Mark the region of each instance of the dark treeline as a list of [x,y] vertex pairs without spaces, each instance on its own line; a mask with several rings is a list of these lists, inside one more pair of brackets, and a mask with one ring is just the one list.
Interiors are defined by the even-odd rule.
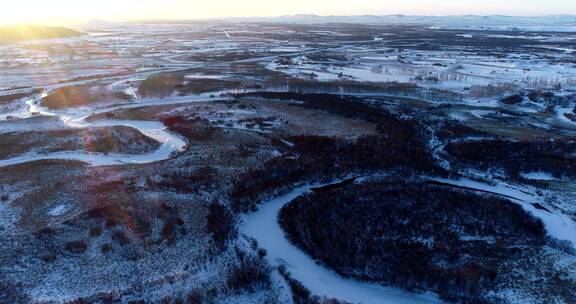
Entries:
[[[576,99],[576,94],[568,95],[558,95],[554,92],[550,91],[537,90],[533,90],[526,93],[517,94],[505,97],[499,101],[503,103],[509,105],[513,105],[518,104],[526,100],[532,102],[536,103],[543,104],[549,107],[562,106],[568,106],[572,105]],[[556,86],[558,90],[561,90],[561,85],[559,82]]]
[[235,247],[235,250],[239,263],[234,267],[229,275],[227,282],[227,286],[230,290],[255,292],[260,289],[264,289],[269,287],[271,282],[270,277],[271,269],[266,263],[261,255],[253,255],[242,251]]
[[5,272],[0,272],[0,303],[28,303],[32,300],[23,290],[22,286],[16,284],[11,281]]
[[411,175],[415,173],[430,172],[436,170],[427,152],[415,149],[411,150],[409,145],[404,146],[400,143],[395,144],[381,137],[372,136],[359,138],[354,143],[332,138],[310,136],[312,137],[293,137],[289,139],[296,143],[294,149],[299,152],[298,156],[292,157],[281,157],[272,159],[259,168],[249,170],[240,176],[231,193],[233,207],[237,211],[247,211],[253,208],[262,196],[272,191],[300,181],[324,179],[352,172],[374,172],[382,170],[394,170],[399,175]]
[[7,104],[20,99],[27,97],[33,96],[34,94],[38,94],[43,92],[43,89],[36,89],[34,90],[29,92],[12,94],[10,95],[0,95],[0,104]]
[[401,120],[383,109],[371,107],[354,98],[343,98],[327,94],[312,95],[283,93],[264,93],[267,98],[278,98],[303,101],[299,106],[327,111],[347,117],[362,119],[376,124],[380,135],[364,136],[352,141],[343,139],[313,136],[295,136],[287,139],[294,144],[292,148],[293,155],[275,158],[265,163],[260,167],[249,170],[240,176],[231,193],[234,208],[237,212],[250,210],[264,195],[276,189],[302,181],[316,179],[323,179],[353,172],[372,172],[384,170],[394,170],[400,175],[410,175],[414,173],[439,172],[425,144],[424,135],[419,133],[416,121]]
[[313,295],[307,288],[298,281],[292,278],[290,274],[284,265],[278,267],[279,274],[283,276],[290,288],[292,295],[292,299],[294,304],[351,304],[341,300],[325,297],[327,296],[321,297],[317,295]]
[[450,188],[399,180],[385,182],[376,182],[360,185],[356,184],[338,190],[306,194],[287,205],[281,211],[279,221],[293,242],[312,256],[344,276],[367,280],[414,290],[433,290],[445,299],[465,303],[483,303],[487,291],[493,288],[498,277],[505,274],[500,266],[509,261],[520,259],[526,248],[540,247],[545,239],[545,230],[542,223],[528,214],[519,206],[509,201],[491,196],[483,196]]
[[339,96],[331,94],[309,94],[290,92],[253,92],[255,93],[236,94],[235,97],[260,97],[266,99],[297,101],[302,103],[294,103],[295,106],[301,106],[307,108],[323,110],[348,117],[361,118],[375,123],[378,118],[387,115],[392,116],[388,113],[380,110],[362,102],[361,98],[350,96]]
[[223,250],[227,244],[228,241],[236,237],[237,233],[236,224],[236,220],[233,213],[226,206],[216,203],[212,203],[209,207],[209,211],[207,217],[207,230],[211,235],[214,242],[218,249]]
[[566,176],[576,176],[576,164],[574,154],[576,151],[576,141],[569,140],[565,141],[545,141],[523,142],[512,142],[496,140],[484,140],[478,141],[450,143],[446,147],[446,151],[455,158],[462,164],[472,166],[479,169],[484,170],[494,167],[505,169],[511,176],[517,176],[522,172],[547,172],[557,177]]
[[494,138],[495,136],[491,134],[478,130],[462,124],[460,122],[448,120],[442,123],[441,127],[436,134],[439,139],[444,141],[448,141],[462,138],[471,137]]
[[295,105],[310,109],[327,111],[327,112],[349,118],[360,119],[376,124],[378,132],[394,141],[399,141],[403,140],[405,144],[415,147],[425,148],[423,142],[423,138],[418,132],[418,122],[414,120],[402,120],[384,109],[376,107],[363,103],[361,99],[354,97],[342,97],[326,94],[309,94],[287,93],[262,93],[262,97],[272,99],[280,99],[297,100],[302,102],[301,104],[295,103]]
[[527,93],[526,95],[530,101],[537,103],[541,103],[550,106],[564,106],[573,105],[576,100],[576,94],[568,95],[557,95],[553,92],[549,91],[543,91],[538,90],[532,91]]
[[374,107],[365,103],[359,98],[351,96],[340,96],[328,94],[307,94],[287,92],[259,92],[239,95],[237,96],[256,96],[268,99],[291,100],[298,101],[302,103],[294,103],[294,106],[300,106],[308,109],[321,110],[334,114],[349,118],[360,119],[377,124],[378,130],[381,133],[390,136],[398,136],[411,137],[413,142],[419,140],[416,127],[417,121],[411,121],[401,120],[384,109]]
[[217,179],[217,173],[215,169],[211,167],[202,167],[195,170],[188,170],[182,169],[180,170],[167,172],[160,175],[160,178],[156,179],[148,179],[147,182],[148,186],[157,189],[173,191],[180,193],[199,193],[203,191],[209,191],[216,187]]
[[314,94],[324,94],[328,93],[335,94],[345,94],[350,93],[386,95],[397,96],[412,97],[440,101],[461,101],[465,98],[463,94],[447,90],[443,90],[431,88],[424,88],[412,83],[386,82],[366,82],[351,80],[341,79],[334,81],[321,81],[306,79],[300,79],[281,77],[273,77],[266,84],[267,88],[271,87],[278,88],[293,94],[299,94],[303,93]]

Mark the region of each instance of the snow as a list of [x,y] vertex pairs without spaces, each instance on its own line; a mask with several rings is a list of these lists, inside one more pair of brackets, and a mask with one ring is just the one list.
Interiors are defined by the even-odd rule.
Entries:
[[482,119],[486,116],[493,114],[497,114],[498,113],[497,111],[487,110],[471,110],[470,113],[471,114],[477,118]]
[[0,196],[6,196],[7,200],[5,201],[0,200],[0,239],[4,238],[6,241],[5,234],[17,227],[16,223],[19,218],[19,209],[13,206],[12,203],[16,200],[24,196],[26,192],[20,189],[27,189],[25,185],[16,185],[10,185],[12,186],[4,185],[0,186]]
[[[549,89],[560,85],[565,88],[573,87],[573,76],[576,71],[575,67],[569,65],[557,63],[549,58],[530,57],[524,53],[510,53],[503,57],[498,57],[491,55],[480,55],[465,50],[461,51],[431,51],[382,49],[357,47],[347,49],[345,54],[349,61],[342,66],[336,66],[322,62],[315,62],[304,56],[294,56],[292,65],[284,65],[277,62],[270,62],[266,67],[271,70],[281,72],[297,78],[308,79],[314,78],[320,81],[332,81],[349,79],[366,82],[388,82],[415,83],[424,88],[449,89],[468,95],[472,98],[477,98],[477,94],[486,94],[490,92],[489,86],[497,87],[505,84],[508,88],[519,87],[530,89]],[[555,48],[555,50],[568,53],[571,49],[561,49]],[[382,56],[381,52],[388,52]]]
[[185,75],[185,78],[188,79],[224,79],[228,76],[220,75],[212,75],[194,74],[188,74],[190,75]]
[[521,177],[530,180],[543,180],[547,181],[554,180],[556,179],[551,175],[547,173],[543,172],[529,172],[527,173],[520,173]]
[[283,206],[299,196],[309,191],[314,187],[324,186],[329,184],[315,184],[302,186],[285,195],[276,198],[262,204],[259,210],[246,218],[241,228],[243,234],[256,240],[261,247],[267,250],[268,258],[274,263],[286,266],[292,277],[300,282],[315,295],[326,296],[354,303],[373,304],[389,303],[394,304],[421,304],[444,303],[431,293],[411,293],[398,288],[386,287],[378,284],[362,282],[356,280],[344,278],[335,272],[319,265],[302,251],[289,242],[277,221],[278,214]]
[[[491,185],[476,181],[465,179],[454,180],[434,177],[428,179],[448,184],[475,189],[481,191],[489,192],[503,196],[520,205],[527,211],[542,221],[549,235],[560,240],[569,240],[576,249],[576,223],[566,216],[561,213],[556,211],[551,207],[546,205],[541,198],[539,198],[526,189],[517,188],[511,185],[501,182],[495,185]],[[534,207],[535,203],[545,207],[548,211]]]
[[[80,151],[68,151],[43,154],[29,153],[8,159],[0,160],[0,167],[15,165],[40,160],[74,160],[84,162],[94,166],[105,166],[131,164],[139,164],[156,162],[168,159],[175,154],[185,150],[187,143],[184,138],[168,130],[162,123],[157,121],[107,120],[88,121],[85,119],[93,115],[119,110],[162,105],[185,104],[189,103],[211,101],[216,93],[212,92],[191,96],[179,96],[163,99],[151,99],[130,103],[101,107],[72,108],[61,110],[51,110],[37,104],[38,100],[32,99],[26,101],[27,110],[18,117],[30,117],[34,116],[57,117],[66,127],[77,128],[104,127],[125,126],[135,128],[143,134],[161,143],[161,148],[151,153],[140,155],[114,154],[105,154]],[[13,131],[13,123],[0,124],[0,133]],[[219,100],[227,100],[231,97],[220,97]],[[222,95],[229,91],[221,91]]]
[[576,28],[572,15],[525,16],[517,16],[495,15],[488,16],[474,15],[434,16],[416,15],[374,15],[352,16],[328,16],[306,15],[291,15],[271,18],[236,18],[239,20],[244,20],[266,22],[281,22],[311,24],[318,23],[349,23],[372,24],[392,24],[396,25],[403,24],[431,24],[430,28],[467,29],[498,30],[550,31],[551,32],[573,32]]
[[566,116],[566,114],[574,114],[573,110],[575,109],[572,107],[558,107],[555,109],[556,111],[558,119],[568,124],[575,125],[576,125],[576,122],[573,121]]
[[299,47],[274,47],[268,50],[271,52],[276,52],[280,53],[291,52],[297,52],[306,50],[308,49],[303,49]]
[[68,206],[64,205],[58,205],[50,210],[49,210],[48,214],[55,217],[63,215],[69,210]]
[[161,122],[147,121],[136,121],[106,120],[90,123],[83,121],[71,121],[65,116],[65,122],[71,126],[76,127],[102,127],[125,126],[134,128],[140,131],[144,135],[156,140],[161,143],[161,147],[157,150],[151,153],[140,155],[114,154],[108,154],[94,153],[82,151],[71,151],[57,152],[45,154],[30,153],[4,160],[0,160],[0,167],[25,163],[40,160],[75,160],[85,162],[94,166],[103,166],[129,164],[140,164],[161,161],[170,158],[174,153],[183,151],[187,145],[186,141],[181,137],[171,132],[167,131],[165,127]]
[[285,144],[290,147],[294,147],[295,145],[295,144],[291,142],[284,139],[281,139],[281,142]]
[[[167,130],[161,122],[155,121],[109,120],[100,120],[92,122],[85,120],[91,115],[122,109],[159,105],[187,103],[210,100],[213,98],[203,95],[183,97],[161,100],[151,100],[96,109],[87,108],[75,109],[68,109],[61,111],[51,111],[36,104],[31,100],[27,101],[29,113],[38,113],[43,116],[58,117],[67,127],[78,128],[124,126],[135,128],[143,134],[161,143],[161,148],[151,153],[141,155],[109,154],[94,153],[82,151],[67,151],[44,154],[30,153],[4,160],[0,160],[0,167],[15,165],[40,160],[75,160],[85,162],[94,166],[102,166],[150,163],[168,159],[175,153],[181,152],[187,147],[187,142],[180,136]],[[1,128],[0,132],[6,132],[12,129],[9,123],[6,128]]]

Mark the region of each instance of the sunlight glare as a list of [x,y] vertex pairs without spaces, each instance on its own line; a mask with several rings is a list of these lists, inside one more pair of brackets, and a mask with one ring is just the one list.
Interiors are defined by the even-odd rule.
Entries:
[[576,6],[572,0],[512,0],[505,2],[494,0],[475,2],[451,0],[356,0],[352,8],[347,1],[337,0],[318,0],[314,1],[304,0],[216,0],[206,1],[184,0],[77,0],[6,0],[0,12],[0,24],[29,23],[56,24],[63,25],[95,20],[112,20],[175,19],[204,19],[224,17],[274,16],[300,14],[339,15],[360,15],[364,14],[377,15],[397,14],[424,15],[495,14],[523,15],[564,14],[576,13]]

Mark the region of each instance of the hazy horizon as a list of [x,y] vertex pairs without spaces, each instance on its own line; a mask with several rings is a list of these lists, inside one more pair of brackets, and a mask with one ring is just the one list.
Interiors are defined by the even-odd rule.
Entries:
[[576,2],[566,0],[554,0],[548,1],[536,0],[526,1],[514,0],[505,2],[492,0],[484,1],[471,1],[465,2],[454,0],[391,0],[384,3],[377,0],[340,1],[335,2],[326,0],[312,1],[297,0],[285,2],[257,0],[240,1],[216,0],[201,4],[180,0],[165,0],[160,2],[153,0],[128,0],[118,1],[108,0],[79,2],[68,0],[43,1],[39,0],[23,0],[6,4],[7,8],[0,12],[0,24],[41,24],[64,25],[84,23],[93,20],[120,21],[147,20],[198,20],[243,17],[273,17],[289,15],[312,14],[323,16],[393,15],[449,16],[474,15],[544,16],[549,15],[576,15]]

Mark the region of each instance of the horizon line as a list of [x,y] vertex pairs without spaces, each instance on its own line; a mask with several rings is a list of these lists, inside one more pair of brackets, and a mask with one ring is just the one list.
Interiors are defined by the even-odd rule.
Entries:
[[[182,18],[138,18],[124,19],[102,18],[94,18],[80,22],[64,22],[60,24],[48,21],[40,22],[28,22],[10,23],[2,24],[0,21],[0,27],[15,26],[32,26],[36,25],[57,26],[66,26],[63,24],[74,25],[82,25],[94,22],[125,23],[150,22],[176,22],[180,21],[184,22],[197,21],[220,21],[246,19],[272,19],[305,17],[314,18],[341,18],[364,17],[397,17],[401,18],[406,17],[442,17],[446,18],[465,17],[500,17],[533,18],[558,17],[572,17],[576,18],[576,14],[568,14],[564,13],[552,14],[530,15],[498,14],[404,14],[400,13],[392,14],[358,14],[340,15],[334,14],[328,15],[309,13],[301,13],[297,14],[280,15],[268,16],[236,16],[214,17],[198,18],[200,17]],[[573,21],[576,23],[576,19]]]

